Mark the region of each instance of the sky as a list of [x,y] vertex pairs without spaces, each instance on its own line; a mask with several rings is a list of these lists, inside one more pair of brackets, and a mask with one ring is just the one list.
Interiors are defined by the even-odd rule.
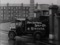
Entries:
[[[22,3],[26,4],[30,4],[30,0],[0,0],[1,4],[12,3],[21,4]],[[35,3],[44,4],[53,4],[51,3],[56,4],[57,4],[57,0],[35,0]]]

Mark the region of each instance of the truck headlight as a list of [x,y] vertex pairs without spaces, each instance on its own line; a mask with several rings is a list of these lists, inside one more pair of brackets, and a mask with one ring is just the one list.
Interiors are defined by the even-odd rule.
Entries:
[[28,30],[30,30],[29,26],[27,29]]
[[31,30],[34,30],[33,26],[32,28],[31,26]]
[[54,35],[53,34],[49,34],[49,40],[50,38],[49,42],[52,43],[53,43]]
[[54,37],[54,35],[53,34],[49,34],[49,39],[53,39]]

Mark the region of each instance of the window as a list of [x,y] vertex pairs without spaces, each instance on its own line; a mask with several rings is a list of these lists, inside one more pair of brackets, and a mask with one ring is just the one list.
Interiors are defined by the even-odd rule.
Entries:
[[28,14],[26,14],[26,17],[28,17]]
[[4,14],[5,13],[8,11],[4,10]]
[[21,10],[18,11],[21,12]]
[[11,9],[14,9],[12,6]]
[[2,5],[1,8],[2,9],[3,9]]
[[19,15],[14,15],[17,16]]
[[4,15],[0,15],[2,17]]
[[16,14],[18,12],[16,9]]
[[25,7],[22,8],[25,9]]
[[17,9],[18,9],[17,5],[16,8]]
[[6,7],[2,7],[5,9],[6,9]]
[[0,14],[3,15],[3,13]]
[[48,15],[48,11],[44,12],[43,11],[43,15]]
[[26,13],[29,13],[27,10]]
[[9,6],[8,9],[11,9]]
[[21,15],[21,13],[18,14]]
[[21,7],[18,8],[21,9]]
[[25,8],[28,9],[28,7]]
[[8,11],[9,13],[11,12],[9,11]]
[[13,14],[10,15],[13,16]]
[[25,13],[25,11],[22,12]]
[[13,13],[13,10],[10,12]]
[[9,19],[10,15],[11,14],[9,14],[5,16],[7,16]]
[[0,12],[3,13],[3,11]]
[[19,17],[21,16],[20,14]]

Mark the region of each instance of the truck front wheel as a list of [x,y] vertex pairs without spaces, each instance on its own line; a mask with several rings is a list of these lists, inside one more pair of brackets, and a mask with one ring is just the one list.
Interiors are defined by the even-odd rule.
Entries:
[[15,34],[14,32],[9,32],[8,36],[10,40],[11,39],[14,39],[16,35]]

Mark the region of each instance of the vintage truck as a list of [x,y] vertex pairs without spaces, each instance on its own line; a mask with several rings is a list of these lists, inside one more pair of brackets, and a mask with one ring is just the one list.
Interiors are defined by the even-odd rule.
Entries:
[[9,39],[14,39],[16,35],[17,36],[20,36],[28,34],[32,34],[32,37],[35,37],[33,38],[38,40],[48,38],[49,32],[49,20],[48,16],[42,16],[38,18],[39,20],[40,21],[37,20],[33,21],[35,20],[31,21],[24,18],[25,19],[18,18],[17,20],[16,18],[15,25],[16,25],[15,28],[11,28],[11,29],[8,34]]

